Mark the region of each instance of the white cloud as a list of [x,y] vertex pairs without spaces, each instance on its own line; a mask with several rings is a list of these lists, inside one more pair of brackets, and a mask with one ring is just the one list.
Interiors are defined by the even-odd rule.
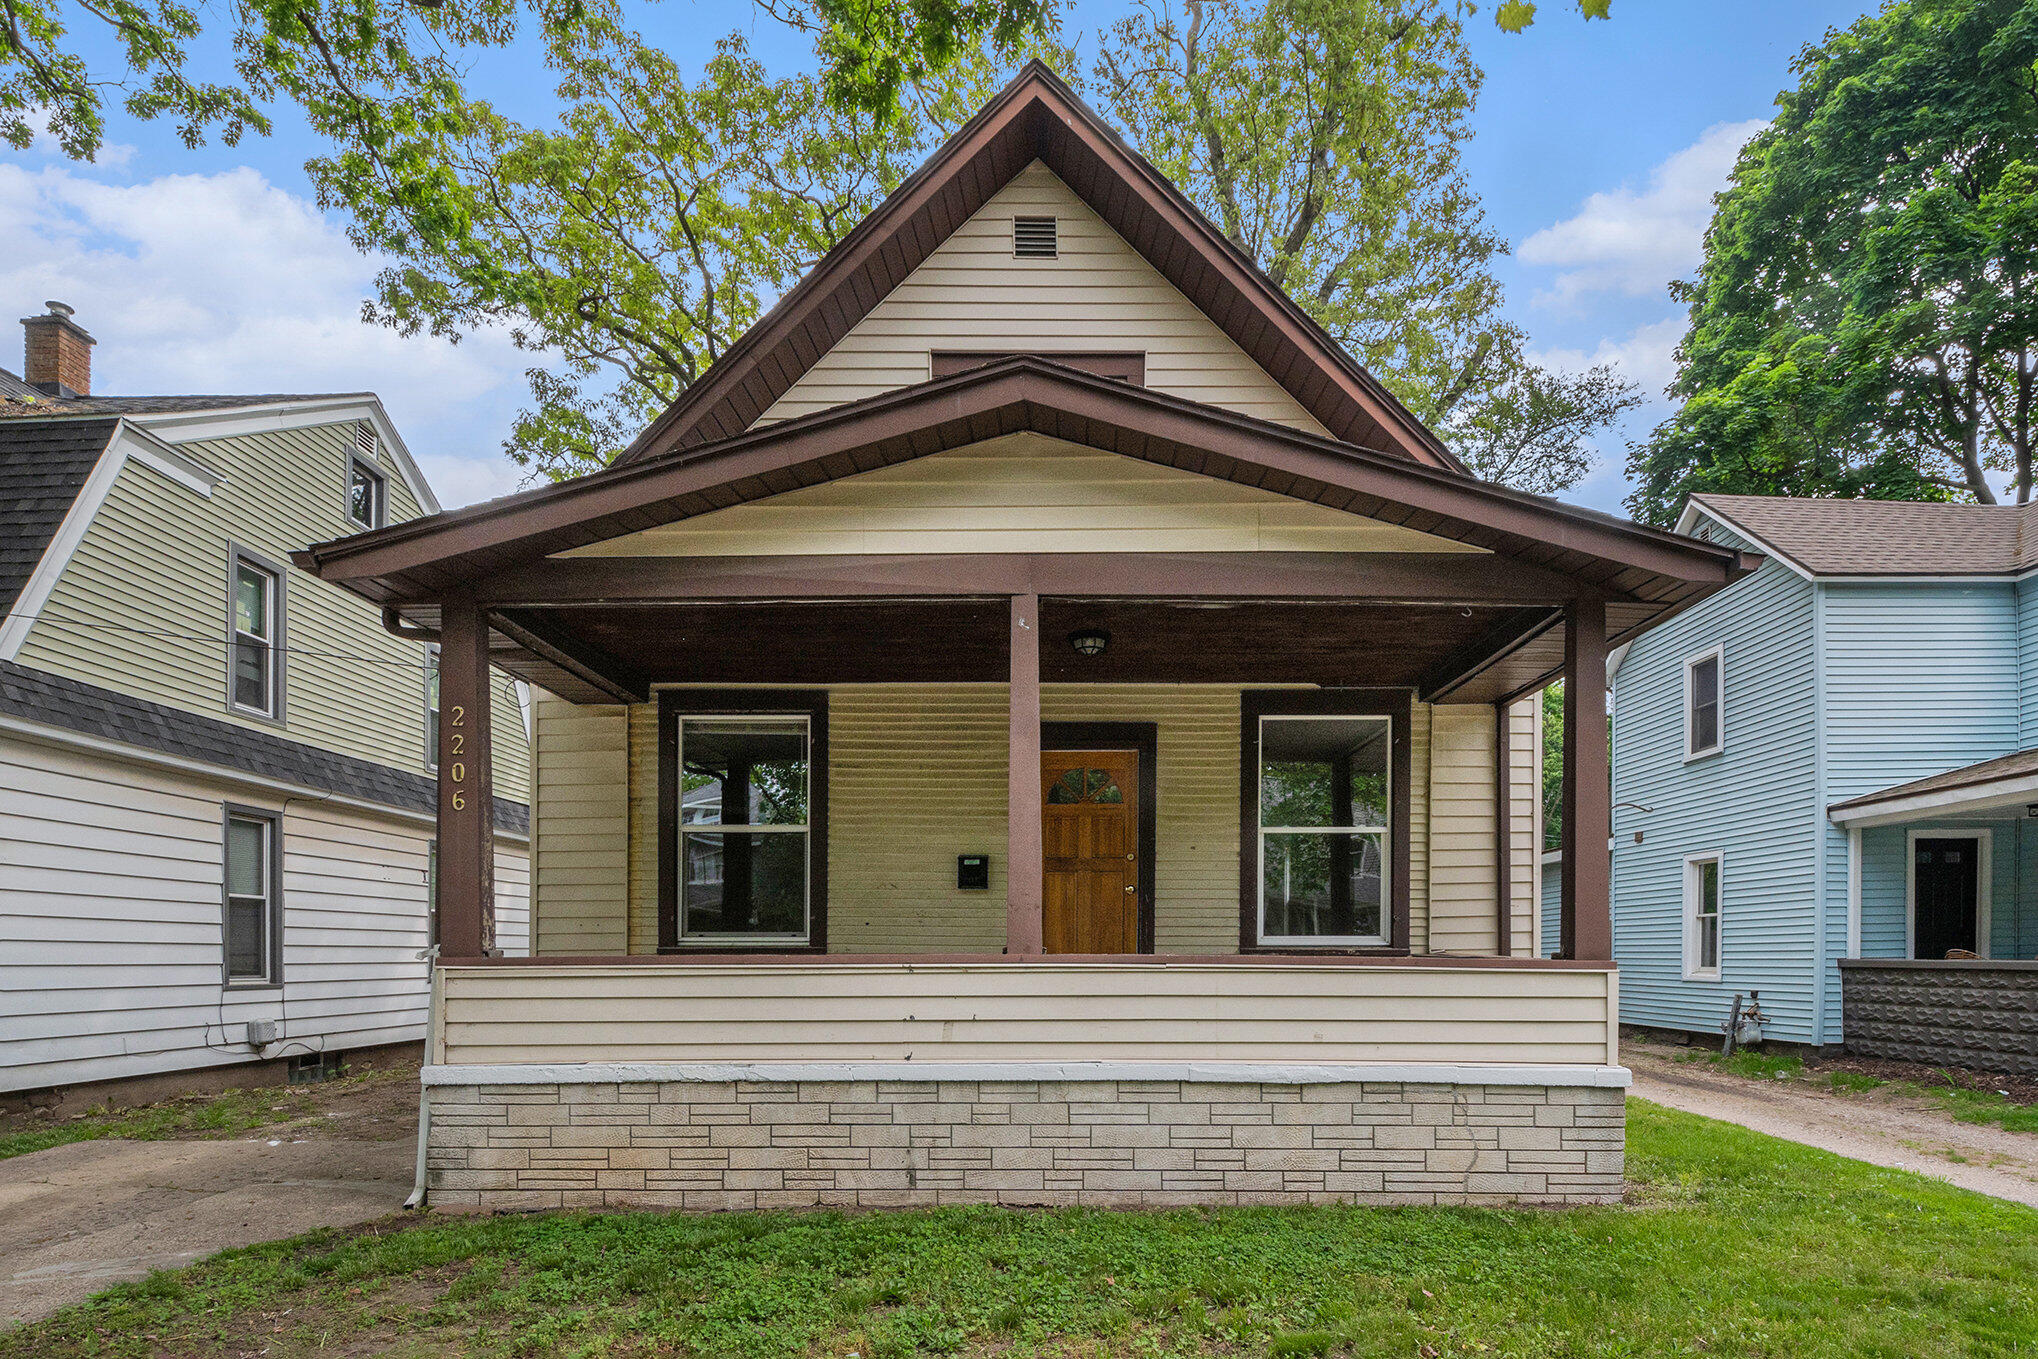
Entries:
[[1700,260],[1703,235],[1712,215],[1712,196],[1725,186],[1741,146],[1766,124],[1758,119],[1710,126],[1693,145],[1677,152],[1652,169],[1646,189],[1622,188],[1591,195],[1575,216],[1545,228],[1523,240],[1518,253],[1524,263],[1560,269],[1550,288],[1536,300],[1569,303],[1592,293],[1616,292],[1632,296],[1658,296],[1669,281],[1689,275]]
[[40,157],[0,158],[0,300],[28,315],[45,299],[65,300],[95,337],[94,390],[110,393],[378,392],[448,506],[513,489],[517,472],[496,447],[516,404],[518,379],[530,360],[502,337],[485,333],[457,345],[428,337],[408,339],[359,318],[380,262],[362,255],[309,200],[271,183],[253,168],[129,179],[107,165],[87,167]]
[[1602,364],[1611,365],[1640,387],[1654,403],[1675,375],[1674,349],[1684,335],[1687,319],[1680,313],[1635,328],[1622,338],[1603,338],[1591,353],[1578,349],[1551,349],[1529,355],[1539,365],[1575,372]]

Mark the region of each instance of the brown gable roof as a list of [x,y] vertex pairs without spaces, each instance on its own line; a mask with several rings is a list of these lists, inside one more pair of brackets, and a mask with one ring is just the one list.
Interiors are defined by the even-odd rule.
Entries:
[[489,578],[506,567],[653,526],[1023,430],[1249,485],[1501,552],[1633,598],[1663,603],[1719,588],[1746,573],[1745,554],[1207,405],[1085,373],[1037,356],[1016,357],[746,432],[709,445],[651,456],[551,486],[314,546],[294,555],[298,564],[379,602],[426,598]]
[[1814,575],[2008,575],[2038,567],[2038,504],[2019,506],[1703,494],[1692,496],[1693,503]]
[[1911,781],[1833,804],[1828,809],[1832,815],[1869,808],[1882,803],[1900,801],[1913,797],[1980,786],[1996,782],[2038,775],[2038,747],[1954,769],[1943,773]]
[[1340,441],[1464,473],[1463,464],[1375,378],[1349,356],[1184,197],[1174,185],[1134,152],[1047,67],[1035,61],[931,157],[669,407],[617,460],[622,463],[739,435],[988,200],[1036,158],[1044,163]]

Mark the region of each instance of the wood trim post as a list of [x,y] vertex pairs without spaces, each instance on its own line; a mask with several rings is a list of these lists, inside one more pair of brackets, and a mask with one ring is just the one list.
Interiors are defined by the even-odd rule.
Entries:
[[1043,878],[1039,602],[1037,594],[1022,594],[1010,596],[1007,898],[1007,955],[1037,955],[1043,952]]
[[1512,951],[1511,745],[1511,715],[1508,703],[1502,702],[1494,705],[1496,725],[1495,748],[1495,814],[1496,894],[1496,956],[1507,957]]
[[494,949],[493,875],[493,809],[491,755],[491,690],[488,651],[489,626],[485,612],[471,599],[447,599],[442,604],[439,663],[440,699],[437,812],[441,954],[451,960],[485,956]]
[[1610,906],[1610,775],[1605,704],[1607,651],[1606,604],[1601,597],[1575,599],[1566,609],[1564,767],[1563,773],[1562,954],[1569,959],[1603,960],[1612,958]]

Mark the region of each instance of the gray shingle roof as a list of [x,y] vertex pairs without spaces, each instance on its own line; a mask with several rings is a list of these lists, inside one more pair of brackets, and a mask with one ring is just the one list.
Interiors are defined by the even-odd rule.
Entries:
[[1996,575],[2017,573],[2038,565],[2038,503],[2024,506],[1699,494],[1693,502],[1744,531],[1814,575]]
[[325,400],[347,395],[366,395],[345,393],[203,395],[50,397],[28,387],[26,395],[0,387],[0,419],[37,419],[99,415],[135,415],[203,412],[294,401]]
[[[9,662],[0,662],[0,713],[260,777],[318,789],[403,810],[428,814],[435,812],[437,784],[429,777],[291,741],[280,737]],[[498,831],[528,836],[530,811],[525,803],[497,797],[494,820]]]
[[1828,811],[1851,810],[1912,797],[1950,791],[2038,774],[2038,748],[2033,748],[1926,777],[1834,804]]
[[35,421],[0,425],[0,615],[10,612],[116,430],[118,420],[100,418],[88,420]]

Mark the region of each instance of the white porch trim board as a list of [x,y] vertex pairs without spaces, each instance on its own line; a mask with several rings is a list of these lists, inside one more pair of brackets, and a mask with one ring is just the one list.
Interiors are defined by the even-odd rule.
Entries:
[[424,1086],[569,1085],[678,1082],[869,1082],[873,1081],[1064,1082],[1127,1081],[1315,1085],[1359,1082],[1504,1086],[1628,1088],[1633,1078],[1627,1068],[1609,1065],[1519,1065],[1492,1063],[1303,1063],[1079,1061],[1050,1062],[859,1062],[600,1062],[565,1064],[437,1064],[422,1068]]

